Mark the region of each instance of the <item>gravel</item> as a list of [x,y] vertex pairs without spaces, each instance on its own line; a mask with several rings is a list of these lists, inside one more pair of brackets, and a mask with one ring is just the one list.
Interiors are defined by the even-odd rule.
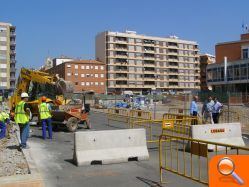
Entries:
[[22,152],[19,147],[19,143],[15,133],[13,133],[10,135],[10,139],[1,139],[0,142],[0,177],[6,176],[19,175],[24,175],[29,173],[29,170],[27,162]]

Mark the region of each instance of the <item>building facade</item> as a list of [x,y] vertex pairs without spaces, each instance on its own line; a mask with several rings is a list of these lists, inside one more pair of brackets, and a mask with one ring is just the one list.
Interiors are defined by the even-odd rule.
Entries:
[[140,35],[133,31],[127,31],[124,33],[106,31],[101,33],[96,36],[96,59],[104,62],[107,66],[107,84],[108,92],[114,92],[128,90],[140,93],[147,93],[152,90],[156,90],[160,92],[171,90],[179,91],[200,89],[200,82],[199,51],[197,42],[191,41],[181,40],[174,36],[168,38]]
[[72,61],[69,61],[62,63],[47,70],[47,72],[48,72],[52,74],[58,74],[59,76],[67,81],[70,81],[74,83],[74,92],[79,92],[83,91],[92,90],[96,93],[102,94],[106,93],[106,68],[104,63],[94,60],[76,60]]
[[[214,91],[220,91],[241,92],[248,93],[249,91],[249,37],[249,33],[241,34],[240,40],[236,41],[220,43],[216,44],[216,63],[208,65],[207,70],[207,79],[208,85],[212,86]],[[227,57],[227,77],[225,77],[224,57]]]
[[208,90],[210,89],[207,84],[206,73],[207,65],[210,64],[216,63],[215,62],[215,56],[208,54],[201,54],[200,57],[200,86],[201,90]]
[[15,88],[15,84],[16,78],[15,79],[16,67],[16,31],[15,33],[16,28],[9,23],[4,23],[0,22],[0,90],[1,94],[12,93],[14,93],[13,92]]

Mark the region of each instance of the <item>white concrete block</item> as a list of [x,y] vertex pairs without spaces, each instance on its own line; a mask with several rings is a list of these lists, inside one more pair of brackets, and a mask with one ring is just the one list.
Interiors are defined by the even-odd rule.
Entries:
[[[245,146],[245,144],[242,138],[241,124],[239,123],[224,123],[220,124],[216,124],[198,125],[194,125],[190,128],[192,128],[192,138],[195,139],[204,140],[208,141],[213,142],[228,144],[238,146]],[[215,146],[209,144],[207,149],[214,150],[215,150]],[[226,148],[224,147],[218,146],[217,149],[219,150],[223,150]]]
[[75,132],[75,142],[74,159],[75,163],[79,166],[86,165],[90,165],[96,163],[96,162],[104,164],[119,163],[124,162],[128,162],[129,159],[133,158],[137,158],[138,161],[145,160],[149,160],[149,155],[147,147],[146,138],[146,133],[145,129],[127,129],[123,130],[115,130],[95,131]]

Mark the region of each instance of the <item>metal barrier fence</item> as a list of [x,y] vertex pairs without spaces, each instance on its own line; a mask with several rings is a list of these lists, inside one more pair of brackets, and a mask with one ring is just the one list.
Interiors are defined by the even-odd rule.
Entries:
[[177,114],[167,113],[163,115],[163,124],[168,122],[164,120],[173,120],[173,124],[172,128],[163,128],[163,132],[166,132],[172,134],[172,135],[181,134],[182,136],[189,137],[191,136],[191,125],[201,124],[200,123],[200,119],[199,121],[198,117],[187,115],[181,114]]
[[108,121],[108,126],[110,123],[110,121],[116,121],[125,123],[127,126],[127,128],[131,128],[131,124],[133,121],[142,120],[151,120],[152,117],[151,112],[139,110],[132,110],[121,108],[109,108],[108,111],[107,115]]
[[162,133],[162,120],[139,120],[137,121],[132,121],[131,126],[131,128],[145,128],[146,130],[146,135],[147,143],[157,143],[159,142],[159,138]]
[[220,120],[218,120],[222,123],[227,123],[236,122],[240,122],[240,116],[237,112],[226,110],[228,109],[224,109],[220,115]]
[[110,125],[110,121],[116,121],[125,123],[129,129],[129,111],[128,109],[118,108],[109,108],[108,110],[107,117],[108,121],[108,125]]
[[176,108],[169,108],[168,111],[168,113],[177,114],[182,114],[189,115],[190,113],[190,109]]
[[[176,136],[167,134],[161,134],[159,141],[159,159],[160,175],[160,179],[161,183],[165,183],[163,172],[165,171],[169,171],[188,178],[195,181],[205,184],[208,184],[208,164],[213,155],[221,155],[236,154],[234,155],[243,154],[249,154],[249,148],[220,143],[218,143],[207,141],[194,139],[180,136]],[[215,147],[214,152],[209,152],[208,148],[210,144]],[[224,151],[220,151],[220,147],[224,147]]]

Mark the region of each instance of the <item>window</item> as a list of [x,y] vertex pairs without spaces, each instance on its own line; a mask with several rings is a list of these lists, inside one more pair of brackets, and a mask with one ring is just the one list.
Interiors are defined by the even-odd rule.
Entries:
[[75,73],[75,76],[78,76],[78,73]]
[[91,82],[91,86],[92,85],[95,83]]
[[86,69],[89,69],[89,66],[86,66]]
[[101,74],[101,78],[104,78],[104,74]]
[[98,74],[95,74],[95,78],[98,78]]
[[75,69],[78,69],[78,65],[75,65]]
[[104,70],[104,66],[101,66],[101,70]]
[[98,66],[95,66],[95,70],[98,70]]
[[69,64],[68,63],[67,68],[71,68],[71,65]]
[[90,77],[90,74],[86,74],[86,77]]
[[91,69],[93,69],[93,66],[91,66]]
[[95,75],[91,74],[91,78],[92,77]]
[[78,82],[75,82],[75,85],[78,85]]
[[67,73],[67,76],[71,76],[71,73]]
[[98,86],[98,82],[95,82],[95,85]]
[[81,65],[81,69],[85,69],[85,66],[83,65]]
[[243,49],[243,53],[242,56],[243,54],[243,59],[248,59],[249,55],[248,54],[248,49]]
[[7,86],[7,82],[0,82],[0,86]]
[[85,77],[85,74],[81,74],[81,77]]
[[102,85],[104,85],[104,82],[99,83]]
[[7,68],[7,65],[5,64],[0,64],[0,68],[2,69]]
[[91,84],[88,82],[86,82],[86,86],[89,86]]
[[85,82],[81,82],[81,85],[84,86],[85,86]]

